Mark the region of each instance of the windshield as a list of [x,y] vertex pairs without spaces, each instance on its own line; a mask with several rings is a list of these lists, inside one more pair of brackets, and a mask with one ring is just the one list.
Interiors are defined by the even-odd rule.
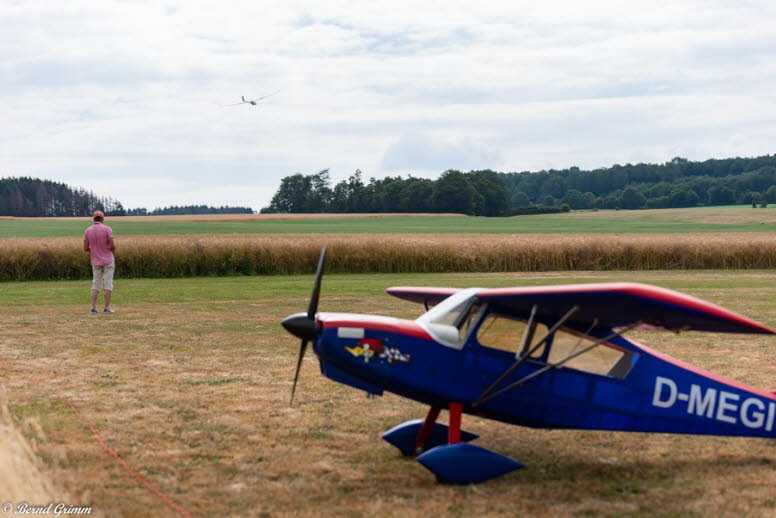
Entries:
[[449,297],[420,317],[415,321],[427,330],[436,341],[444,345],[460,349],[464,343],[472,326],[478,322],[484,305],[473,296],[480,288],[470,288],[457,293]]

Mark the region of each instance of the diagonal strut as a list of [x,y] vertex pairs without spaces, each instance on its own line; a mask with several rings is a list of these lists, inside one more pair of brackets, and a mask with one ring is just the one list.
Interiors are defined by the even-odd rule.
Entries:
[[[534,353],[553,333],[575,313],[580,309],[579,306],[573,306],[562,318],[557,321],[533,347],[520,357],[496,380],[475,400],[472,406],[477,406],[506,379]],[[536,306],[535,304],[531,313],[531,320],[534,319]],[[530,339],[530,332],[524,333],[524,340]],[[521,344],[521,349],[525,348],[526,344]],[[533,323],[529,321],[529,326]]]
[[520,386],[548,371],[559,367],[571,360],[585,353],[602,344],[622,335],[626,332],[643,323],[639,321],[631,324],[619,331],[615,332],[604,338],[598,340],[592,344],[578,351],[568,355],[561,360],[555,363],[546,365],[542,368],[529,374],[509,385],[501,389],[478,399],[473,406],[484,403],[504,393]]

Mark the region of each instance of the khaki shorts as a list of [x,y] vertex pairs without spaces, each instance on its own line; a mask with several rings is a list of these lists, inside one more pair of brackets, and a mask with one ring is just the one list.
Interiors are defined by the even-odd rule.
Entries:
[[93,266],[93,279],[92,290],[99,291],[103,283],[105,291],[113,291],[113,281],[115,266],[115,262],[108,265]]

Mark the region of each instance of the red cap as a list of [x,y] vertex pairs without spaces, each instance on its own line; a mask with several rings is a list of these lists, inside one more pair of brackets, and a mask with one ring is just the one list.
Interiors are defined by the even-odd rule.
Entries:
[[104,213],[101,211],[98,210],[94,212],[93,217],[94,220],[103,220],[104,218]]

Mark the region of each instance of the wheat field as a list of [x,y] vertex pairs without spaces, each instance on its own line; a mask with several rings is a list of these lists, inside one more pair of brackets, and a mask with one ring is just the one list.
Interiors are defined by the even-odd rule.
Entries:
[[[298,234],[294,235],[250,235],[130,236],[117,240],[117,276],[127,278],[166,278],[203,276],[310,273],[322,246],[328,243],[330,250],[329,266],[332,272],[351,273],[532,272],[537,271],[699,269],[776,269],[776,235],[768,233],[727,233],[722,234],[692,234],[470,235],[466,234],[444,235],[409,234],[355,235]],[[91,276],[88,258],[79,238],[7,238],[0,240],[0,281],[63,279],[81,279]]]

